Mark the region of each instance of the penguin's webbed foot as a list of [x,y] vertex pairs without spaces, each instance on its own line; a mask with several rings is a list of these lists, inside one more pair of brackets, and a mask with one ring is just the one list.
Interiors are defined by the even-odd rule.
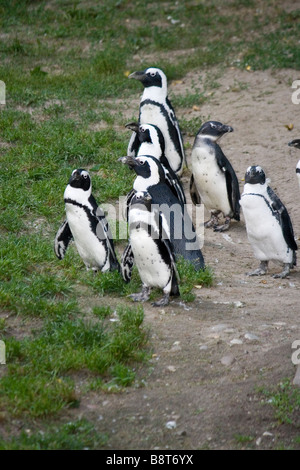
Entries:
[[143,286],[142,290],[140,293],[130,294],[128,297],[132,298],[134,302],[144,302],[148,300],[149,300],[150,294],[150,287],[144,286]]
[[212,214],[210,220],[209,220],[203,224],[205,228],[209,228],[213,227],[215,229],[218,225],[218,216],[216,214]]
[[231,220],[230,217],[226,217],[225,220],[224,224],[222,225],[218,225],[214,227],[214,231],[217,232],[223,232],[229,229]]
[[287,263],[285,265],[284,263],[284,268],[282,272],[277,274],[272,275],[273,278],[279,278],[283,279],[287,277],[290,273],[290,265],[291,264]]
[[262,261],[260,264],[259,268],[251,272],[247,273],[248,276],[256,276],[265,275],[267,271],[268,266],[268,262],[266,261]]
[[168,305],[169,301],[169,294],[165,294],[159,301],[155,302],[152,303],[152,306],[158,307],[162,307]]

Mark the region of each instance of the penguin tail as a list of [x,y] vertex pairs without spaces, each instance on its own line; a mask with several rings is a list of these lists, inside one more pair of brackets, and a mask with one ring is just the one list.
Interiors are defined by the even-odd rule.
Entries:
[[121,272],[120,264],[119,264],[118,260],[115,259],[111,261],[110,270],[112,271],[116,271]]
[[177,278],[174,272],[174,275],[172,277],[172,281],[170,295],[173,296],[180,296],[180,293]]
[[238,212],[239,213],[234,213],[233,217],[236,221],[240,221],[240,213]]

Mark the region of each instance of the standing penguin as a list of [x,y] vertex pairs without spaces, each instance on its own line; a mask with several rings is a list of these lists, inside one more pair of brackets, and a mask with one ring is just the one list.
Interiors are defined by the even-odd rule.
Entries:
[[64,193],[64,198],[66,214],[66,219],[59,228],[55,238],[54,248],[56,256],[60,259],[64,258],[68,246],[71,240],[74,239],[76,247],[80,256],[85,264],[87,269],[104,272],[110,270],[119,270],[120,266],[115,253],[113,241],[103,210],[97,204],[95,199],[92,194],[92,188],[91,179],[89,173],[82,169],[75,169],[72,173],[68,184]]
[[[167,82],[167,78],[163,71],[158,68],[151,67],[142,71],[130,73],[129,77],[140,81],[144,87],[144,91],[141,97],[139,109],[139,124],[153,124],[159,127],[165,139],[165,154],[170,166],[179,177],[182,173],[185,165],[185,155],[182,136],[175,112],[168,97]],[[127,154],[130,156],[136,156],[138,151],[139,143],[136,133],[133,133],[128,146]]]
[[294,234],[292,224],[286,208],[269,185],[264,172],[260,166],[251,166],[246,170],[244,190],[241,197],[241,205],[245,219],[247,234],[255,256],[260,262],[259,268],[247,274],[251,276],[266,274],[269,261],[279,262],[285,266],[281,273],[272,276],[276,278],[285,278],[296,264],[296,255],[297,245],[294,238]]
[[166,183],[163,168],[159,161],[154,157],[147,155],[135,157],[126,156],[118,160],[128,165],[130,169],[134,170],[137,175],[133,185],[134,191],[149,192],[152,199],[152,204],[157,206],[164,216],[169,228],[170,240],[175,256],[181,256],[191,263],[192,263],[196,270],[204,269],[204,259],[200,247],[198,238],[193,224],[184,204],[182,204],[174,194]]
[[129,295],[135,301],[145,301],[149,300],[151,288],[154,287],[162,289],[164,294],[162,299],[151,304],[155,306],[164,306],[168,304],[170,295],[179,295],[178,280],[178,276],[175,263],[175,259],[167,233],[164,227],[163,215],[154,208],[152,211],[152,198],[148,192],[136,192],[131,202],[129,210],[129,241],[143,286],[141,293]]
[[185,193],[181,183],[175,172],[171,168],[165,154],[165,141],[162,132],[156,125],[150,124],[145,124],[139,125],[133,122],[125,126],[135,132],[139,141],[139,147],[137,152],[137,156],[142,155],[150,155],[158,159],[162,165],[165,173],[166,182],[169,186],[176,197],[184,204],[186,203]]
[[[234,131],[232,127],[223,124],[217,121],[208,121],[201,126],[195,138],[192,150],[191,157],[192,174],[190,184],[190,191],[192,200],[196,205],[202,201],[207,210],[211,213],[211,219],[205,223],[206,227],[213,227],[215,231],[224,231],[229,228],[231,219],[240,220],[240,207],[239,203],[240,197],[239,184],[234,169],[218,144],[219,139],[225,134]],[[225,221],[223,225],[218,225],[218,215],[221,213],[225,216]]]
[[[300,139],[296,139],[294,140],[289,142],[288,145],[295,148],[300,149]],[[298,181],[299,187],[300,189],[300,160],[299,160],[296,166],[296,173]]]

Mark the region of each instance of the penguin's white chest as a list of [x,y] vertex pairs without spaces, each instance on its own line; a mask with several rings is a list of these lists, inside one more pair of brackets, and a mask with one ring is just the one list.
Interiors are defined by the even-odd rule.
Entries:
[[225,215],[231,215],[231,207],[228,199],[226,181],[224,173],[217,164],[214,154],[210,150],[208,146],[203,147],[195,147],[192,152],[191,158],[193,175],[196,186],[202,200],[208,211],[215,212],[220,211]]
[[176,148],[174,141],[173,141],[169,131],[169,125],[174,125],[170,121],[167,114],[167,109],[165,114],[163,113],[160,106],[151,103],[142,105],[140,115],[140,123],[143,124],[147,124],[147,123],[156,125],[161,131],[164,137],[165,143],[165,154],[172,169],[176,172],[181,165],[181,159]]
[[266,196],[265,198],[260,194],[253,194],[244,192],[241,197],[241,206],[243,211],[248,239],[252,247],[254,255],[259,261],[268,261],[270,260],[285,263],[291,263],[293,259],[293,252],[287,245],[283,236],[282,229],[279,223],[267,202],[268,200]]
[[80,256],[84,262],[87,268],[102,269],[106,263],[107,255],[105,246],[92,231],[88,216],[84,209],[73,204],[66,203],[66,214],[69,226],[73,236],[76,247]]
[[149,222],[146,218],[140,217],[133,222],[131,216],[129,220],[130,226],[130,242],[134,255],[134,259],[141,279],[144,284],[150,287],[157,287],[163,289],[169,283],[171,274],[170,267],[165,263],[160,254],[158,246],[159,240],[155,240],[148,232],[147,226]]

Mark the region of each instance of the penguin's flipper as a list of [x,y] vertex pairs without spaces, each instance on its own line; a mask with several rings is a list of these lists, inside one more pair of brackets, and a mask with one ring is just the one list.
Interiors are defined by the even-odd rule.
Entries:
[[129,283],[131,279],[132,271],[134,263],[134,257],[132,249],[131,244],[129,243],[124,250],[121,260],[121,273],[123,278],[126,283]]
[[165,175],[166,181],[173,193],[179,200],[182,204],[186,204],[186,199],[185,195],[184,190],[180,181],[175,172],[170,168],[171,169],[165,169]]
[[176,296],[180,295],[179,291],[179,287],[180,279],[176,264],[176,257],[174,252],[172,246],[170,239],[168,235],[168,229],[166,225],[166,222],[161,212],[160,212],[155,216],[158,217],[159,237],[163,244],[169,256],[173,273],[172,277],[170,294]]
[[125,213],[124,215],[127,221],[128,221],[129,208],[131,204],[132,199],[136,192],[134,189],[131,189],[126,196],[125,205]]
[[64,257],[67,249],[70,242],[73,238],[73,237],[68,223],[66,219],[60,226],[56,234],[54,242],[54,250],[56,255],[58,259],[62,260]]
[[[127,151],[127,156],[136,157],[140,146],[140,142],[139,137],[137,132],[133,131],[128,144]],[[130,124],[132,124],[131,122]]]
[[202,204],[201,203],[201,199],[198,191],[196,187],[193,174],[192,174],[190,179],[190,183],[189,187],[191,199],[194,205]]
[[166,100],[166,104],[167,103],[171,111],[170,115],[170,119],[175,129],[175,131],[177,135],[177,139],[174,139],[175,143],[175,146],[177,150],[181,155],[182,159],[182,166],[180,170],[180,174],[182,172],[183,168],[186,164],[186,160],[184,146],[182,135],[179,125],[178,121],[175,115],[175,111],[169,98],[167,96]]
[[98,222],[96,230],[97,237],[101,240],[106,240],[107,248],[109,251],[110,264],[111,266],[110,270],[120,270],[120,266],[116,255],[114,247],[112,234],[107,220],[104,213],[103,209],[98,206],[94,214]]
[[290,217],[286,208],[279,198],[269,185],[267,189],[268,194],[272,201],[271,205],[272,209],[275,213],[275,215],[281,226],[284,238],[288,246],[291,250],[296,251],[298,248],[297,244],[295,240],[293,228],[292,223]]
[[221,148],[217,145],[216,153],[216,157],[217,163],[219,167],[225,175],[228,198],[230,203],[233,214],[233,218],[238,221],[240,220],[240,194],[238,181],[234,170],[231,164],[224,154]]

